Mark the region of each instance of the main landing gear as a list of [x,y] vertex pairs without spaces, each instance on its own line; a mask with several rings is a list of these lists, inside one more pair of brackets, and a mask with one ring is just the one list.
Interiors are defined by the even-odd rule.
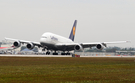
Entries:
[[63,52],[63,53],[60,54],[63,55],[70,55],[70,53],[68,51],[67,53]]
[[54,55],[58,55],[58,53],[56,51],[52,54]]
[[[68,51],[66,54],[64,50],[61,54],[62,55],[70,55],[70,53]],[[46,55],[50,55],[51,53],[52,52],[49,52],[48,48],[46,54]],[[58,55],[58,53],[56,51],[52,53],[52,55]],[[43,48],[42,51],[45,51],[46,48]]]
[[58,55],[58,53],[53,53],[53,55]]

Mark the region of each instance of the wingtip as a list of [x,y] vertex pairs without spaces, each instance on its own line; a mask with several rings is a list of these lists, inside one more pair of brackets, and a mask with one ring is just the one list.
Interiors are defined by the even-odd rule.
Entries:
[[131,43],[131,41],[126,41],[126,43]]

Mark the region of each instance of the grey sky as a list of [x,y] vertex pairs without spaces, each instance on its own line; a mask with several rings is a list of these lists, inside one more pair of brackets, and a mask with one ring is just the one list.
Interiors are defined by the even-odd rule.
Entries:
[[102,41],[100,42],[107,41],[114,41],[129,40],[132,42],[128,44],[114,44],[110,46],[132,47],[135,46],[135,0],[54,0],[4,0],[0,0],[0,31],[1,29],[0,36],[0,40],[3,40],[5,36],[6,37],[21,39],[25,40],[38,41],[43,33],[46,32],[52,32],[63,36],[68,37],[72,27],[74,20],[78,20],[77,28],[76,33],[75,42],[95,42]]

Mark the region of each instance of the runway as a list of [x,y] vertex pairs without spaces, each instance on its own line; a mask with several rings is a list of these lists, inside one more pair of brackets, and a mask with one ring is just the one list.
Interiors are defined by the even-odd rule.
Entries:
[[5,57],[3,56],[8,57],[72,57],[72,55],[62,55],[64,56],[60,55],[0,55],[0,57]]
[[[10,55],[4,54],[6,55],[2,54],[1,53],[0,57],[72,57],[72,55]],[[135,58],[135,56],[79,56],[82,57],[105,57],[112,58],[110,57],[114,58],[112,57],[121,58],[119,57],[128,58]]]

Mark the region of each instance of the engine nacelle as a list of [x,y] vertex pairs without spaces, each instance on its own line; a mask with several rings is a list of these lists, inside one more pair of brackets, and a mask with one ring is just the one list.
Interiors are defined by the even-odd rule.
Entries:
[[75,48],[73,49],[78,50],[83,50],[83,47],[81,45],[77,45],[73,47]]
[[12,44],[16,47],[20,47],[21,45],[22,44],[18,41],[16,41]]
[[28,43],[26,46],[27,48],[31,50],[35,47],[32,43]]
[[105,46],[101,44],[99,44],[95,47],[100,50],[101,50],[105,48]]

